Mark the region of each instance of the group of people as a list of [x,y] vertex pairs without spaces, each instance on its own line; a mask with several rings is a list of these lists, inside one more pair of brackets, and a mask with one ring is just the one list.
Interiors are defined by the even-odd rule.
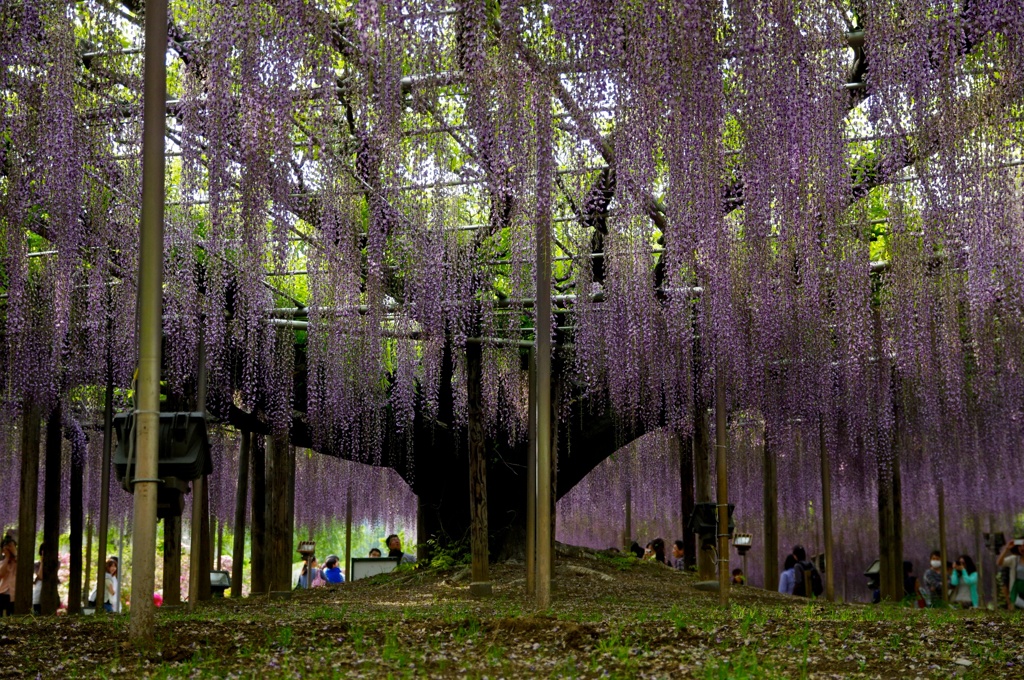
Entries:
[[[345,582],[345,576],[340,566],[340,558],[333,554],[327,557],[321,568],[315,556],[311,556],[307,563],[303,564],[296,586],[299,589],[324,586],[332,584],[340,584]],[[396,558],[405,563],[415,563],[416,559],[414,555],[403,552],[400,537],[396,534],[391,534],[384,540],[389,551],[388,558]],[[382,551],[377,548],[371,548],[368,555],[369,558],[382,558]]]
[[820,596],[823,591],[822,579],[819,571],[812,561],[808,560],[805,548],[800,545],[796,545],[785,559],[783,569],[780,575],[778,591],[783,594],[805,597]]
[[[670,566],[678,570],[683,571],[687,569],[687,564],[685,558],[685,543],[682,539],[674,541],[671,548],[671,556],[666,555],[666,545],[664,539],[659,537],[646,544],[644,548],[640,547],[639,543],[635,542],[630,546],[630,550],[638,559],[652,561]],[[732,572],[732,585],[746,585],[746,580],[742,569],[736,568]]]
[[[17,570],[18,560],[17,541],[11,533],[6,533],[0,543],[0,616],[13,616],[17,594]],[[120,592],[118,580],[119,561],[117,557],[108,557],[105,566],[105,585],[102,606],[106,612],[120,612]],[[40,615],[44,575],[44,556],[48,549],[44,543],[39,549],[39,560],[33,564],[32,612]],[[95,588],[87,601],[90,608],[97,608],[97,592]]]
[[979,576],[976,565],[972,557],[966,554],[961,555],[952,563],[946,562],[946,573],[949,579],[948,590],[943,598],[943,565],[940,551],[933,550],[929,558],[929,567],[920,579],[915,573],[912,561],[903,561],[903,586],[904,602],[914,605],[920,608],[944,606],[945,602],[964,608],[976,608],[979,604],[978,584]]

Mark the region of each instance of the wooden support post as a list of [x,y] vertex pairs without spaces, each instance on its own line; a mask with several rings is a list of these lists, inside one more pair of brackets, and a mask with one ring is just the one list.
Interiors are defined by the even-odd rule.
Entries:
[[947,565],[946,524],[945,511],[944,486],[940,480],[938,487],[938,513],[939,531],[940,559],[942,563],[942,598],[944,602],[948,603],[949,599],[949,575]]
[[222,570],[223,535],[224,527],[224,522],[219,520],[217,522],[217,544],[215,561],[216,563],[216,570]]
[[[880,569],[879,577],[881,599],[888,599],[894,601],[901,599],[902,579],[894,580],[894,576],[902,567],[893,564],[895,552],[893,481],[894,459],[886,460],[883,455],[877,455],[878,518],[878,538]],[[874,416],[876,432],[880,441],[883,434],[882,428],[883,416],[882,409],[888,406],[883,379],[888,368],[884,359],[884,348],[882,342],[881,310],[876,306],[872,311],[875,354],[879,359],[876,363]]]
[[536,596],[537,513],[537,380],[535,348],[531,347],[529,351],[528,368],[528,430],[527,453],[527,497],[525,564],[526,573],[526,588],[527,596]]
[[105,590],[106,566],[109,532],[109,499],[111,458],[113,438],[112,414],[113,406],[113,385],[108,366],[108,378],[106,388],[104,411],[104,435],[102,453],[100,491],[100,513],[97,534],[97,558],[96,587],[97,597],[95,609],[96,613],[103,613],[103,594]]
[[[998,609],[1000,606],[998,580],[998,576],[999,572],[998,568],[993,568],[991,583],[991,600]],[[995,531],[996,525],[994,513],[990,512],[988,517],[989,521],[989,534],[994,542]],[[1013,538],[1011,536],[1006,538]]]
[[427,515],[426,504],[418,494],[417,499],[416,528],[416,556],[418,564],[429,564],[431,557],[430,555],[429,536],[426,517]]
[[975,549],[974,554],[977,555],[977,562],[976,566],[978,575],[978,587],[979,607],[983,607],[985,598],[984,589],[984,579],[983,564],[985,557],[982,551],[982,545],[983,547],[980,517],[977,513],[972,515],[975,543]]
[[351,474],[347,482],[346,501],[345,530],[345,548],[346,580],[351,582],[351,558],[353,510],[352,485]]
[[831,478],[830,458],[826,443],[823,418],[819,415],[819,445],[821,461],[822,511],[822,519],[825,561],[825,598],[831,602],[835,601],[833,550],[832,519]]
[[83,582],[84,588],[83,598],[89,594],[89,589],[91,586],[91,568],[93,563],[92,558],[93,530],[93,523],[91,515],[86,515],[86,541]]
[[890,553],[890,562],[892,566],[893,602],[901,601],[904,595],[903,582],[903,545],[902,512],[901,469],[901,447],[902,441],[898,434],[894,438],[892,457],[892,489],[891,493],[892,513],[892,539]]
[[254,434],[251,446],[252,494],[252,509],[250,550],[251,594],[266,594],[269,590],[266,566],[266,437]]
[[482,346],[478,343],[469,343],[467,347],[468,446],[470,495],[471,539],[471,593],[476,596],[491,595],[491,585],[489,581],[489,561],[487,495],[487,466],[486,443],[483,419],[482,374]]
[[628,551],[632,541],[632,509],[631,486],[627,478],[624,493],[624,526],[622,534],[622,548],[624,552]]
[[163,602],[165,606],[177,606],[181,604],[181,534],[182,520],[181,516],[164,518],[163,573]]
[[549,574],[554,574],[556,559],[557,504],[558,474],[558,456],[559,422],[557,415],[557,404],[560,403],[562,384],[561,379],[554,379],[552,391],[551,414],[550,480],[549,562],[548,568]]
[[763,482],[763,508],[764,582],[763,586],[765,590],[777,590],[779,586],[779,545],[777,463],[775,453],[769,442],[767,432],[765,432],[762,448]]
[[67,614],[82,614],[82,572],[83,563],[82,544],[84,524],[83,489],[84,465],[84,451],[78,450],[78,446],[72,446],[70,466],[69,495],[69,576]]
[[36,551],[37,514],[40,436],[40,414],[36,406],[23,405],[21,432],[21,472],[19,496],[18,551],[23,557],[18,561],[16,569],[16,593],[24,594],[15,598],[15,615],[26,615],[31,613],[31,598],[24,595],[32,592],[34,559]]
[[246,429],[241,431],[237,482],[236,487],[236,499],[233,528],[234,532],[232,554],[231,597],[242,597],[243,566],[246,529],[246,509],[248,498],[248,483],[250,471],[250,452],[252,436]]
[[718,527],[718,557],[719,601],[721,606],[728,606],[730,585],[729,556],[730,552],[728,518],[728,484],[727,469],[728,437],[726,407],[726,393],[724,369],[720,364],[716,369],[715,376],[716,460]]
[[[676,435],[675,440],[677,449],[679,453],[680,481],[680,494],[681,504],[680,508],[682,528],[681,534],[684,545],[684,563],[687,569],[693,568],[697,563],[697,554],[698,548],[696,534],[689,529],[689,521],[695,506],[693,436],[681,439]],[[631,546],[627,545],[626,550]]]
[[[61,468],[62,442],[61,409],[59,403],[49,415],[46,427],[45,460],[43,541],[44,551],[41,559],[43,572],[42,587],[40,599],[40,611],[42,615],[55,615],[59,606],[58,582],[61,493]],[[31,563],[33,556],[26,555],[22,557]]]
[[202,545],[202,517],[204,512],[205,490],[205,476],[200,476],[192,481],[192,506],[190,532],[189,589],[189,610],[194,612],[202,599],[202,588],[201,584],[203,580],[209,581],[208,562],[204,560]]
[[[709,449],[709,431],[706,408],[697,406],[694,415],[695,421],[693,443],[693,448],[696,502],[701,503],[708,503],[712,501]],[[698,545],[698,572],[700,581],[709,581],[714,579],[716,575],[715,569],[714,550]]]

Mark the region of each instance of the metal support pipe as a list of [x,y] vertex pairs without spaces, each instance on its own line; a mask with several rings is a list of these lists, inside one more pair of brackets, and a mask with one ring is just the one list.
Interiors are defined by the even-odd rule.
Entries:
[[942,577],[942,596],[943,602],[948,603],[949,599],[949,577],[947,563],[946,521],[945,516],[944,486],[940,479],[938,487],[938,512],[939,534],[940,554]]
[[729,566],[728,493],[727,463],[728,441],[726,410],[726,393],[724,369],[720,360],[715,372],[716,461],[718,528],[718,555],[719,601],[722,606],[728,606],[730,581]]
[[[537,512],[537,552],[536,605],[539,610],[547,610],[551,604],[552,548],[552,533],[551,529],[552,507],[551,479],[552,455],[551,361],[552,355],[550,332],[537,332],[536,336],[537,384]],[[539,329],[548,328],[551,317],[551,216],[550,211],[552,150],[550,108],[549,99],[545,96],[540,101],[538,119],[538,135],[541,140],[538,151],[540,168],[538,172],[537,201],[539,207],[536,222],[536,324]]]
[[139,368],[136,398],[136,457],[134,488],[132,586],[133,604],[130,618],[129,641],[138,647],[153,644],[155,625],[154,588],[158,453],[159,446],[160,372],[161,367],[163,248],[165,150],[164,146],[166,86],[167,0],[147,0],[145,11],[145,37],[142,199],[138,271],[139,275],[137,310],[139,335]]

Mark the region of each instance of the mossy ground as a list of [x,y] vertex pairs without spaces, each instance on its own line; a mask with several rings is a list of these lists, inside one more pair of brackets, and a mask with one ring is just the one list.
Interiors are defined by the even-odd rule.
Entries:
[[262,677],[507,677],[841,678],[856,677],[911,678],[965,677],[986,678],[1018,676],[1024,666],[1024,617],[1006,612],[907,609],[895,606],[832,605],[785,597],[752,588],[733,589],[733,605],[726,611],[717,606],[717,594],[694,590],[694,577],[649,563],[624,562],[580,553],[563,557],[556,572],[555,604],[549,612],[534,612],[525,594],[522,565],[493,565],[494,598],[476,601],[469,596],[467,581],[454,571],[412,571],[330,589],[297,593],[289,600],[218,600],[195,611],[159,611],[157,633],[149,650],[134,650],[126,643],[126,616],[0,620],[0,677]]

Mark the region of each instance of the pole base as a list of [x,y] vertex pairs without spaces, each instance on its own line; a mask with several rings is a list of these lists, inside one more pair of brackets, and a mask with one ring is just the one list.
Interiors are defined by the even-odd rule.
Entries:
[[270,591],[269,596],[270,600],[287,600],[292,598],[293,592],[291,591]]
[[470,594],[474,597],[489,597],[493,595],[492,582],[470,582]]

